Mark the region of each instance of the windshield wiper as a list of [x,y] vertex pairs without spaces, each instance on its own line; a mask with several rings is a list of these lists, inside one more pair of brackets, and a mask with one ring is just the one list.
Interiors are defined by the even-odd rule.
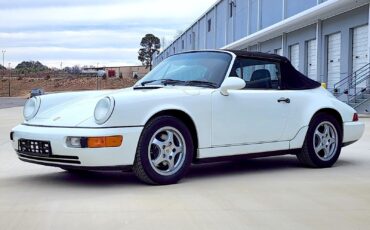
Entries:
[[156,79],[158,80],[145,81],[141,83],[141,86],[144,86],[151,83],[158,81],[160,81],[160,79]]
[[187,85],[194,86],[207,86],[213,88],[218,88],[218,85],[214,83],[205,81],[191,80],[193,81],[186,81]]
[[186,84],[186,82],[181,80],[167,79],[162,79],[161,83],[165,85],[165,86],[174,84],[178,84],[178,83],[182,84]]
[[162,84],[166,86],[170,84],[175,84],[179,83],[186,84],[186,82],[181,80],[167,79],[156,79],[158,80],[145,81],[141,83],[141,86],[144,86],[148,84],[156,82],[160,82]]
[[218,88],[218,85],[214,83],[205,81],[192,80],[188,81],[179,80],[171,79],[156,79],[158,80],[145,81],[141,83],[141,86],[144,86],[151,83],[158,82],[159,82],[165,86],[175,84],[181,84],[191,86],[205,86],[213,88]]

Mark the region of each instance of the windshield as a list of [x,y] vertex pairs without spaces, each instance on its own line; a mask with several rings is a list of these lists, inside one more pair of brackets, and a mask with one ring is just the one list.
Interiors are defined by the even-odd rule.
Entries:
[[[138,83],[138,85],[151,85],[166,84],[169,80],[171,84],[178,84],[197,85],[192,83],[196,83],[200,86],[207,87],[213,86],[218,87],[222,84],[230,64],[232,57],[230,54],[222,52],[196,52],[192,53],[186,53],[173,56],[166,59],[157,66]],[[202,83],[211,83],[209,84],[200,84]]]

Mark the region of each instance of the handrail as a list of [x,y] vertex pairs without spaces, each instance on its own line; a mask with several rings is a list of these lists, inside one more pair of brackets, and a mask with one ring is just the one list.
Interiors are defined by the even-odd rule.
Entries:
[[361,83],[370,78],[370,68],[369,71],[359,76],[356,76],[355,74],[355,81],[351,81],[350,85],[348,86],[352,86],[353,88],[353,86],[357,87],[357,85],[361,84]]
[[[347,103],[349,104],[353,98],[351,94],[351,90],[354,90],[354,94],[356,97],[354,97],[355,101],[355,103],[358,95],[357,90],[357,86],[370,78],[370,63],[368,63],[344,79],[343,79],[339,82],[335,84],[334,93],[338,93],[336,95],[338,98],[344,95],[347,95]],[[338,88],[343,86],[344,85],[346,86],[344,90],[343,91],[339,93]],[[366,86],[365,89],[366,91]]]
[[355,109],[362,105],[370,100],[370,99],[366,99],[366,100],[362,102],[357,105],[353,106],[354,110]]
[[[347,104],[354,103],[353,107],[356,108],[367,101],[369,101],[370,99],[364,100],[366,101],[361,101],[361,103],[357,103],[359,96],[363,95],[370,88],[366,85],[365,87],[358,88],[359,85],[364,82],[368,81],[370,78],[370,62],[340,81],[338,83],[334,84],[334,92],[338,98],[344,95],[346,95],[347,100]],[[344,88],[343,92],[338,90],[341,89]]]
[[352,87],[350,88],[354,90],[354,94],[352,95],[351,95],[348,93],[347,99],[348,103],[352,102],[357,103],[357,97],[367,91],[367,86],[366,86],[359,91],[357,86],[362,83],[368,81],[366,80],[370,79],[370,73],[363,75],[358,78],[355,75],[355,79],[350,86]]
[[355,75],[358,73],[367,69],[367,67],[370,67],[370,63],[367,64],[351,74],[345,78],[335,84],[334,85],[334,89],[340,88],[338,87],[341,86],[345,85],[345,83],[348,83],[353,77]]
[[354,95],[348,96],[348,101],[349,103],[352,102],[353,98],[354,99],[353,103],[357,103],[357,97],[361,95],[365,92],[366,92],[366,88],[361,90],[360,91],[355,93]]

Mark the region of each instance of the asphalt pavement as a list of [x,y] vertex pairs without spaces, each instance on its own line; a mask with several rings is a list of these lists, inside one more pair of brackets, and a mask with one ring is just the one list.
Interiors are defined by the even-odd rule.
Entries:
[[23,98],[9,97],[0,97],[0,109],[9,108],[17,107],[22,106],[24,105],[27,99]]
[[342,155],[335,167],[328,169],[311,169],[302,167],[294,156],[288,156],[193,166],[187,177],[178,184],[169,186],[150,186],[140,183],[132,173],[110,172],[95,172],[79,174],[70,174],[61,169],[30,164],[19,161],[10,144],[9,135],[11,128],[22,121],[22,108],[0,109],[0,229],[9,230],[35,230],[128,229],[174,229],[178,230],[201,229],[223,230],[256,229],[370,229],[370,119],[361,119],[367,123],[366,135],[359,142],[343,149]]

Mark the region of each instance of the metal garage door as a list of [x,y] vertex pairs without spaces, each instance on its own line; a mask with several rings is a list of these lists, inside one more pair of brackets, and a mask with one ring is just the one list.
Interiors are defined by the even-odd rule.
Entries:
[[[368,57],[368,25],[360,27],[354,29],[353,32],[353,72],[357,71],[359,69],[367,64],[369,60]],[[366,87],[366,80],[359,85],[359,87]]]
[[281,48],[277,49],[275,49],[275,54],[282,56],[283,56],[283,53]]
[[312,79],[316,81],[318,80],[317,77],[317,41],[315,38],[314,40],[308,41],[307,44],[307,76]]
[[299,70],[299,44],[294,45],[290,46],[289,52],[290,50],[290,60],[293,66],[298,70]]
[[341,48],[341,35],[342,34],[339,33],[328,36],[328,67],[327,65],[328,72],[327,77],[328,75],[328,86],[327,84],[328,89],[332,89],[334,88],[334,84],[338,83],[340,80],[340,70],[341,64],[340,66]]

